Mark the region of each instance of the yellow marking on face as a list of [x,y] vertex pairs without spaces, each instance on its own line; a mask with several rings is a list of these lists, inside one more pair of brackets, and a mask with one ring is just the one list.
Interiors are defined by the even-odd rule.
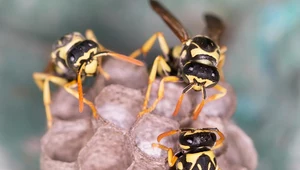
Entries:
[[[193,75],[185,75],[187,78],[189,82],[186,83],[190,83],[194,82],[195,79],[199,84],[201,84],[205,83],[204,86],[205,87],[207,87],[213,84],[214,84],[214,82],[208,79],[203,79]],[[204,85],[197,85],[197,84],[193,86],[193,89],[196,91],[200,91],[202,90],[202,86]]]
[[80,62],[83,60],[88,60],[89,59],[91,54],[93,53],[96,54],[98,50],[98,48],[96,47],[89,50],[89,51],[84,53],[84,55],[79,58],[78,59],[75,64],[73,65],[78,67],[82,64]]
[[86,65],[84,70],[87,75],[92,75],[96,73],[97,71],[98,62],[95,58],[95,60],[92,60],[91,63],[89,63]]

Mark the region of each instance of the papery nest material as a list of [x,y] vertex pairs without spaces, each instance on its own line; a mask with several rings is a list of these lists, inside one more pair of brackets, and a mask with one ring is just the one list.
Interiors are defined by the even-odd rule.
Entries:
[[[195,128],[210,127],[215,127],[222,131],[225,135],[225,141],[224,146],[216,151],[218,164],[222,170],[254,170],[257,166],[257,153],[252,141],[231,119],[236,107],[236,97],[232,88],[228,83],[220,82],[228,91],[225,97],[209,103],[205,105],[197,121],[191,120],[190,114],[201,97],[201,93],[197,92],[192,92],[184,99],[183,104],[178,116],[174,117],[172,113],[183,87],[180,83],[167,83],[165,86],[165,96],[152,113],[146,115],[139,119],[135,118],[142,107],[145,90],[147,86],[148,75],[146,67],[141,67],[117,60],[113,59],[108,59],[104,64],[103,68],[110,74],[111,80],[105,80],[101,75],[97,77],[93,87],[89,89],[85,96],[95,104],[101,119],[96,121],[92,118],[90,109],[86,106],[83,113],[78,113],[78,100],[61,89],[54,95],[51,107],[54,118],[54,123],[52,128],[46,132],[42,140],[41,167],[42,170],[133,170],[156,170],[169,169],[166,161],[167,155],[166,151],[151,147],[151,143],[155,142],[158,135],[166,131],[183,127],[191,127]],[[178,149],[178,140],[176,135],[163,139],[162,144],[172,147],[175,151]],[[156,98],[159,79],[154,82],[151,94],[150,103]],[[207,89],[207,94],[210,95],[216,92],[212,89]]]

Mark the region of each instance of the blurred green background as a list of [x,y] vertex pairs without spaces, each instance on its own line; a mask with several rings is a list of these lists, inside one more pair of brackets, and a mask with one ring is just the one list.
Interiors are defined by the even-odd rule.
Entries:
[[[211,12],[217,14],[226,22],[227,28],[223,42],[228,46],[227,59],[225,65],[225,75],[227,80],[234,88],[238,97],[238,106],[234,119],[246,132],[253,139],[259,154],[259,170],[299,169],[300,144],[300,115],[300,58],[299,54],[300,38],[300,19],[299,0],[271,0],[267,1],[251,0],[213,0],[191,0],[187,1],[173,0],[163,0],[162,3],[180,19],[193,35],[200,34],[204,27],[203,12]],[[146,0],[128,0],[124,1],[112,0],[93,0],[87,1],[73,0],[57,1],[19,0],[0,0],[0,128],[0,170],[39,170],[39,139],[45,131],[45,119],[42,95],[32,80],[32,73],[42,71],[48,61],[52,43],[66,33],[77,31],[83,32],[88,28],[93,29],[101,43],[110,49],[126,54],[141,46],[144,41],[155,32],[163,31],[170,46],[180,42],[161,20],[151,9]],[[153,53],[157,54],[159,49],[157,44]],[[150,54],[148,60],[153,61],[154,57]]]

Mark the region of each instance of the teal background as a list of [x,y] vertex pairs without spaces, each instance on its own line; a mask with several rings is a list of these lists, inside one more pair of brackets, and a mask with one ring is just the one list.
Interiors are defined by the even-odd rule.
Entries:
[[[207,1],[191,0],[187,1],[173,0],[165,0],[161,2],[180,19],[194,36],[203,30],[203,12],[212,12],[219,15],[227,24],[227,29],[224,42],[228,47],[227,58],[225,65],[225,75],[228,82],[232,84],[238,96],[238,106],[234,119],[254,141],[259,154],[259,170],[299,169],[300,139],[299,113],[300,109],[300,58],[299,54],[300,38],[300,19],[299,0],[275,0],[271,1],[247,0],[221,0]],[[32,73],[42,71],[49,58],[52,43],[66,33],[77,31],[83,32],[88,28],[93,29],[102,44],[111,49],[126,54],[141,46],[146,39],[155,32],[163,31],[170,46],[178,44],[178,40],[162,21],[150,8],[147,1],[137,0],[116,1],[94,0],[87,1],[73,0],[58,1],[18,0],[0,0],[0,162],[0,170],[39,170],[39,139],[45,131],[45,118],[42,100],[42,94],[35,85],[32,79]],[[153,61],[154,56],[160,51],[157,44],[153,53],[149,54],[147,60]]]

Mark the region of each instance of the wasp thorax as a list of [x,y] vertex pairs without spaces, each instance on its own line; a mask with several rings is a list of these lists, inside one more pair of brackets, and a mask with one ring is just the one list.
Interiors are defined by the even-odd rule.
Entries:
[[68,66],[74,68],[72,69],[76,69],[82,65],[82,64],[91,60],[93,56],[97,51],[98,46],[94,41],[88,40],[84,40],[73,45],[70,49],[67,54],[67,62]]
[[196,133],[187,135],[185,134],[181,134],[179,138],[179,141],[181,145],[185,146],[189,146],[189,148],[207,147],[213,147],[216,141],[216,135],[214,133],[208,132],[198,132]]
[[216,67],[218,64],[220,56],[220,51],[219,47],[216,43],[206,36],[198,35],[193,38],[185,43],[182,50],[181,55],[181,61],[182,65],[184,65],[190,61],[193,61],[207,65],[214,66]]
[[214,52],[217,48],[218,50],[218,47],[215,42],[211,39],[205,36],[197,36],[192,39],[192,43],[194,43],[198,45],[201,49],[207,52]]

